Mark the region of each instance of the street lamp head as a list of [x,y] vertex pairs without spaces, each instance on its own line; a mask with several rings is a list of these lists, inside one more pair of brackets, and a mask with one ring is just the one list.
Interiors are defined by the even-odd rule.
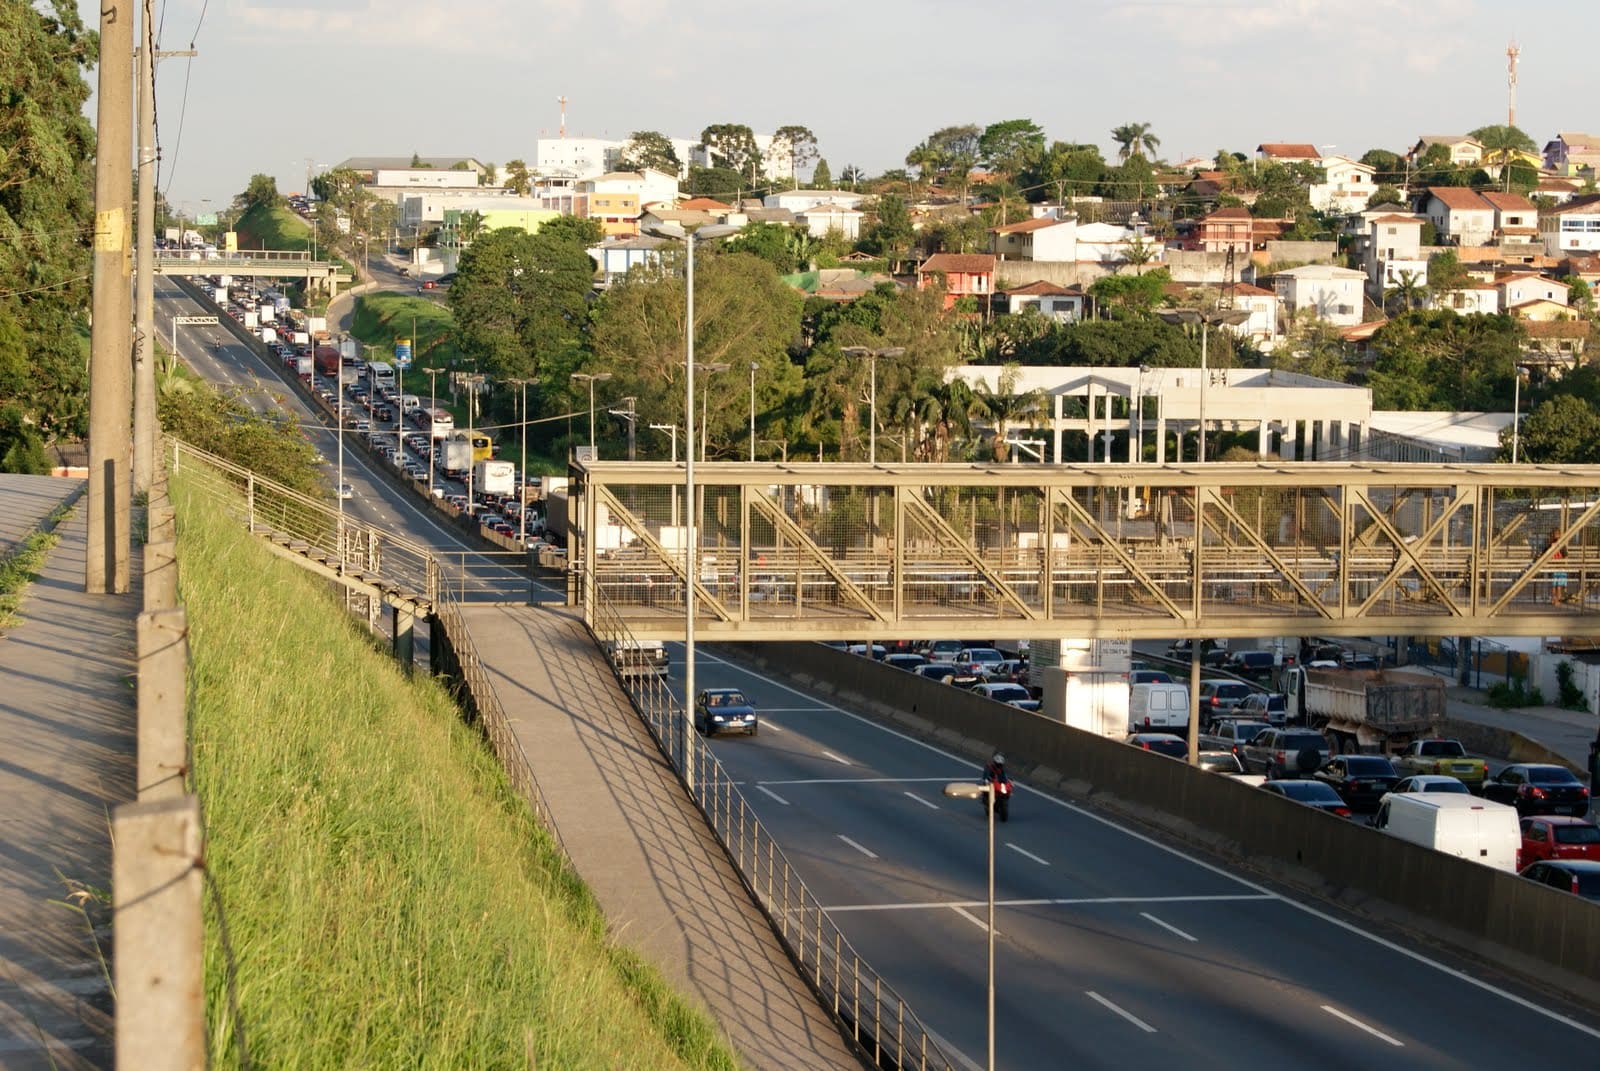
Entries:
[[981,799],[987,796],[991,790],[991,786],[987,783],[963,782],[951,782],[944,786],[942,794],[949,798],[972,799]]
[[1167,323],[1178,325],[1198,325],[1204,322],[1202,313],[1196,309],[1173,309],[1169,310],[1157,310],[1157,316]]

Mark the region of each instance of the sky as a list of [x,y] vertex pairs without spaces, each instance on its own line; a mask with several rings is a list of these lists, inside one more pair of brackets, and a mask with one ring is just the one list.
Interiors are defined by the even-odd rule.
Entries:
[[[1219,147],[1249,153],[1263,141],[1303,142],[1355,157],[1374,146],[1401,151],[1422,134],[1453,134],[1507,119],[1507,43],[1519,44],[1517,122],[1541,145],[1558,131],[1600,128],[1600,72],[1592,63],[1600,9],[1594,0],[1544,0],[1536,5],[1490,0],[1056,0],[1014,6],[950,0],[820,0],[783,4],[688,0],[155,0],[159,50],[198,49],[198,57],[160,60],[156,94],[162,145],[161,188],[175,207],[194,213],[222,208],[258,173],[272,174],[283,193],[303,190],[307,173],[358,155],[470,156],[489,163],[534,158],[537,138],[557,136],[565,95],[568,135],[623,139],[637,129],[693,139],[711,123],[744,123],[760,134],[791,123],[810,128],[835,177],[850,163],[872,175],[903,164],[907,151],[941,126],[1029,117],[1054,140],[1098,143],[1111,155],[1113,126],[1148,122],[1165,160],[1213,155]],[[99,3],[77,0],[87,26],[98,26]]]

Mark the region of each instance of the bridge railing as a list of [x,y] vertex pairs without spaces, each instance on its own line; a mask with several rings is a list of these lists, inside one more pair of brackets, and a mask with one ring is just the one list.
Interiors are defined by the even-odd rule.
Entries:
[[692,769],[691,795],[747,886],[793,956],[808,983],[877,1066],[924,1071],[950,1071],[953,1064],[902,997],[860,956],[786,857],[710,748],[686,724],[691,696],[677,703],[663,676],[622,671],[637,667],[624,655],[635,643],[618,607],[596,585],[591,629],[661,750],[680,775]]

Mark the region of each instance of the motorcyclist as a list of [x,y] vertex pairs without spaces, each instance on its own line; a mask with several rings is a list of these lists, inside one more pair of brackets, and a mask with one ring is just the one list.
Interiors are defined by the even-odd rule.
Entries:
[[986,784],[997,781],[1003,783],[1008,780],[1005,768],[1005,762],[1003,754],[997,751],[992,756],[984,769],[983,779]]

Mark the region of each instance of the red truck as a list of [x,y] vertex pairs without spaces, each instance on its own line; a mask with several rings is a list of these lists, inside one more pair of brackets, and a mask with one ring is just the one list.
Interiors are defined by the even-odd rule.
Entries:
[[336,379],[340,376],[341,356],[337,346],[326,344],[317,344],[314,350],[314,360],[317,373]]

